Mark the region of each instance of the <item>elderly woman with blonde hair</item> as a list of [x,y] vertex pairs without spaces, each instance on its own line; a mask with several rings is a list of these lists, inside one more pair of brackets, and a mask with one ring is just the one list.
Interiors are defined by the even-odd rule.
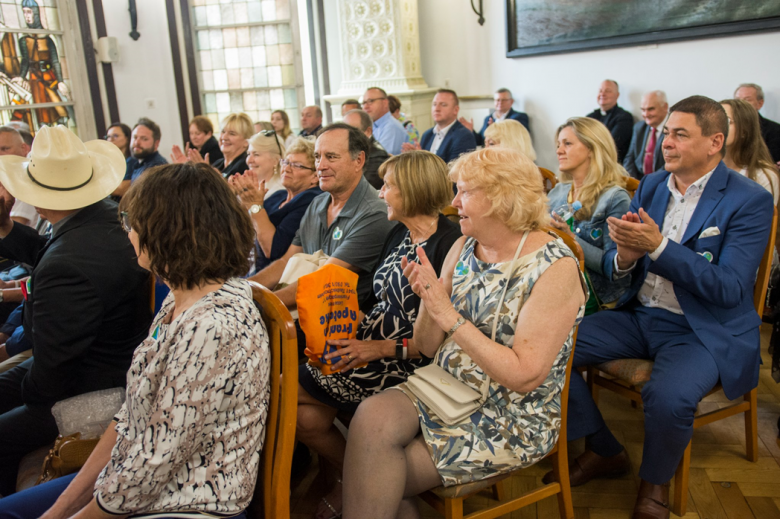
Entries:
[[[630,276],[614,280],[605,277],[602,262],[604,254],[611,244],[607,222],[608,217],[620,218],[629,210],[630,196],[624,188],[626,177],[625,170],[617,161],[617,153],[614,141],[609,131],[601,122],[585,117],[576,117],[568,120],[557,130],[557,153],[562,179],[549,193],[549,208],[553,213],[552,225],[572,235],[582,247],[584,253],[586,272],[591,285],[591,294],[586,311],[586,316],[597,311],[600,305],[616,301],[629,286]],[[561,207],[571,205],[579,201],[582,208],[575,212],[571,227],[555,212]]]
[[228,179],[236,193],[241,195],[251,189],[253,197],[260,201],[267,199],[271,194],[284,189],[281,178],[281,167],[280,162],[285,155],[285,146],[280,136],[274,130],[264,130],[249,138],[246,160],[246,164],[250,168],[241,174],[237,173]]
[[562,241],[541,230],[550,221],[537,166],[515,150],[487,148],[459,157],[452,167],[451,178],[457,182],[458,193],[453,202],[460,215],[463,235],[450,250],[439,278],[424,252],[418,249],[419,260],[402,262],[409,285],[422,300],[414,329],[413,346],[458,382],[486,396],[480,408],[457,423],[448,423],[413,393],[408,382],[363,401],[350,426],[344,473],[344,518],[367,517],[385,518],[415,516],[413,495],[442,484],[448,486],[482,479],[537,463],[555,446],[560,424],[560,400],[575,327],[583,314],[586,291],[575,258]]
[[537,157],[533,146],[530,134],[526,128],[518,121],[511,119],[506,119],[501,121],[495,122],[489,125],[485,132],[485,147],[499,147],[517,150],[535,162]]

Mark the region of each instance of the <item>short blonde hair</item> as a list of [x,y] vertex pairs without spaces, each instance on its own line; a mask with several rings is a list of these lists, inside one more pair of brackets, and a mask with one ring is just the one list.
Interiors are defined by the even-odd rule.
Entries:
[[402,200],[402,210],[405,216],[430,215],[438,214],[442,209],[451,203],[454,196],[452,183],[448,178],[447,164],[438,156],[427,151],[418,150],[393,156],[380,165],[378,173],[383,180],[389,172],[393,172],[393,183],[398,186]]
[[232,113],[225,118],[222,122],[222,131],[232,129],[241,135],[246,139],[249,139],[254,133],[254,126],[252,120],[244,113]]
[[513,149],[490,147],[461,156],[451,165],[450,178],[453,182],[461,181],[466,182],[483,191],[491,206],[485,216],[490,216],[502,222],[513,232],[521,232],[529,230],[536,230],[548,224],[550,220],[547,197],[545,193],[539,169],[528,157]]
[[313,165],[315,162],[315,158],[314,154],[315,146],[314,142],[299,137],[294,140],[290,147],[286,149],[286,156],[294,154],[304,154],[309,162]]
[[283,141],[279,135],[272,131],[265,131],[254,135],[248,140],[248,142],[250,147],[257,153],[269,153],[275,155],[280,159],[285,156],[285,146]]
[[525,155],[533,161],[536,161],[537,156],[532,144],[531,136],[527,129],[518,121],[511,119],[506,119],[489,125],[484,134],[485,140],[490,139],[496,141],[501,148],[507,148],[517,150]]

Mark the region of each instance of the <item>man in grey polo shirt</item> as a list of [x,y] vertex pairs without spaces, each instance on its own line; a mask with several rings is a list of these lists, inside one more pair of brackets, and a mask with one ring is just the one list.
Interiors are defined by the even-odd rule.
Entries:
[[[315,142],[315,161],[320,187],[325,193],[314,199],[305,213],[296,236],[284,256],[269,265],[250,279],[272,288],[277,285],[288,261],[294,254],[302,252],[311,254],[321,250],[331,258],[327,262],[347,268],[359,274],[358,293],[361,308],[370,297],[372,289],[372,274],[383,248],[385,239],[393,224],[387,220],[387,205],[377,196],[377,192],[362,175],[363,167],[369,155],[370,143],[360,130],[343,123],[336,123],[325,127]],[[294,308],[297,282],[275,292],[288,307]]]

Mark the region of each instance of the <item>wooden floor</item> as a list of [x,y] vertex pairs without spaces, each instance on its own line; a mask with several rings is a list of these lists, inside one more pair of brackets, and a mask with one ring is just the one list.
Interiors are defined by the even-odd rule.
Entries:
[[[766,324],[762,329],[762,364],[758,392],[759,458],[757,464],[745,460],[744,420],[740,415],[695,430],[692,451],[688,510],[685,519],[780,519],[780,449],[777,442],[777,421],[780,414],[780,386],[771,378],[769,358],[766,352],[771,328]],[[605,418],[618,439],[626,446],[632,463],[632,474],[622,479],[601,479],[573,489],[573,499],[576,519],[630,519],[639,481],[637,475],[642,456],[643,418],[641,411],[632,409],[626,400],[608,391],[601,391],[599,404]],[[318,501],[327,491],[325,480],[314,462],[305,477],[293,483],[292,519],[309,519],[313,516]],[[506,488],[512,495],[539,485],[541,478],[550,468],[549,463],[543,462],[514,475]],[[553,497],[504,517],[535,519],[559,518],[557,502]],[[722,392],[709,397],[700,404],[700,410],[706,411],[729,404]],[[487,495],[474,497],[466,501],[466,512],[474,511],[479,503],[491,500]],[[424,518],[441,517],[431,508],[420,500],[420,511]],[[584,448],[576,442],[571,446],[572,453],[577,454]]]

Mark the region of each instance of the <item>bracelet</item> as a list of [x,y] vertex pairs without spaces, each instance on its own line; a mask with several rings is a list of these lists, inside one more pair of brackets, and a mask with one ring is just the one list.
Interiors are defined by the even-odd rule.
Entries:
[[459,327],[466,323],[466,321],[464,317],[463,316],[459,316],[458,320],[456,322],[449,331],[447,335],[451,337],[456,332]]
[[395,357],[396,359],[400,359],[405,358],[404,351],[405,353],[404,344],[405,338],[404,340],[400,339],[399,338],[396,342],[396,350]]
[[403,341],[403,354],[402,359],[406,360],[408,357],[408,339],[404,338]]

